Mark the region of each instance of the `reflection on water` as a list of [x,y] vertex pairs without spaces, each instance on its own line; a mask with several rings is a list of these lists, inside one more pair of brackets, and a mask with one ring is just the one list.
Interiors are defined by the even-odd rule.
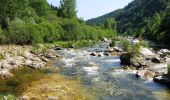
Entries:
[[[96,57],[90,56],[90,53],[97,50],[95,47],[95,49],[93,48],[94,49],[74,50],[67,50],[67,49],[60,51],[56,52],[58,53],[64,57],[64,58],[59,61],[56,61],[56,62],[55,66],[59,67],[61,69],[61,73],[67,77],[68,79],[72,79],[79,78],[81,81],[84,88],[86,88],[89,93],[94,95],[100,100],[170,100],[170,95],[169,90],[165,87],[161,85],[155,83],[151,80],[137,79],[134,72],[129,72],[122,69],[120,69],[120,60],[118,56],[104,56],[102,52],[99,53],[103,56],[99,57]],[[98,50],[98,52],[101,51],[103,50]]]

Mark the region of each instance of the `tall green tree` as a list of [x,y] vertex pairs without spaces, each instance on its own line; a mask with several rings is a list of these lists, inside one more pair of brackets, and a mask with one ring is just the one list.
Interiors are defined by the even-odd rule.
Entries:
[[34,10],[38,16],[46,16],[50,14],[50,8],[47,2],[47,0],[29,0],[29,6],[34,9]]
[[164,19],[162,20],[158,33],[159,31],[159,37],[160,35],[159,40],[160,40],[164,42],[166,44],[170,46],[169,39],[170,41],[170,6],[169,6],[166,11],[166,13]]
[[76,0],[62,0],[60,1],[60,5],[59,9],[58,14],[60,17],[72,19],[77,18],[76,2]]
[[107,18],[104,24],[104,27],[110,29],[114,30],[116,27],[116,20],[113,18]]
[[29,5],[28,7],[29,3],[28,0],[0,0],[0,22],[1,26],[3,29],[7,29],[9,26],[9,24],[8,24],[10,20],[15,19],[13,18],[25,16],[28,14],[28,9]]

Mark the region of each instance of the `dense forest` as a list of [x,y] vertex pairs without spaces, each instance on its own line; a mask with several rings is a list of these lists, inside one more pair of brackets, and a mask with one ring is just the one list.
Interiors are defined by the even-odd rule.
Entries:
[[154,41],[161,44],[161,43],[170,46],[170,45],[168,42],[168,41],[170,38],[170,0],[134,0],[125,7],[123,9],[119,9],[117,10],[102,16],[92,19],[88,20],[87,23],[91,25],[97,25],[104,26],[106,21],[109,19],[107,18],[114,18],[116,21],[117,22],[116,27],[118,32],[125,35],[132,35],[141,38],[146,38]]
[[76,0],[61,0],[60,3],[59,7],[56,7],[52,5],[49,5],[46,0],[1,0],[0,3],[0,43],[3,44],[29,44],[42,43],[46,43],[58,41],[69,41],[84,40],[88,39],[95,40],[101,39],[103,37],[112,37],[116,34],[115,30],[97,26],[92,26],[86,25],[85,21],[83,21],[83,19],[77,17],[76,2]]

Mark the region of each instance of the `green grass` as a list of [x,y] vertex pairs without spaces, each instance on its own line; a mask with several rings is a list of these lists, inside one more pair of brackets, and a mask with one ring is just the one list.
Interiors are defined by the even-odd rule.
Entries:
[[67,48],[73,45],[77,47],[78,48],[85,47],[89,47],[95,44],[96,43],[98,43],[96,41],[88,40],[81,40],[77,41],[60,41],[53,43],[62,47],[63,47]]

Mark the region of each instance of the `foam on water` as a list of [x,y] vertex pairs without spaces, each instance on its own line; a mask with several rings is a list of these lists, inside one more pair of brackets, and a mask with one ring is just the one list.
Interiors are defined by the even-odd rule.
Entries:
[[100,68],[96,67],[83,67],[83,69],[86,73],[87,72],[88,75],[97,75],[98,73],[98,69]]

